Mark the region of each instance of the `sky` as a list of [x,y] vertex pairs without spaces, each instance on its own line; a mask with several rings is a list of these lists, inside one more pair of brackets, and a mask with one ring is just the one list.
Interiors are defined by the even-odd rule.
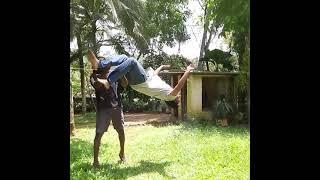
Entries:
[[[201,42],[202,38],[203,28],[201,25],[197,25],[199,21],[199,17],[203,12],[197,0],[189,0],[189,2],[188,7],[192,14],[189,18],[186,23],[187,27],[187,30],[190,36],[190,39],[183,43],[180,47],[180,55],[181,55],[191,60],[194,59],[198,59],[200,52]],[[228,51],[228,45],[224,42],[223,38],[220,38],[216,37],[211,40],[211,45],[210,43],[209,49],[220,49],[224,51]],[[105,56],[108,54],[115,54],[114,48],[106,46],[102,46],[100,50],[100,56]],[[163,51],[170,55],[174,54],[178,54],[178,44],[176,44],[176,46],[172,48],[165,46],[163,49]],[[71,42],[70,45],[71,49],[77,48],[76,42]]]

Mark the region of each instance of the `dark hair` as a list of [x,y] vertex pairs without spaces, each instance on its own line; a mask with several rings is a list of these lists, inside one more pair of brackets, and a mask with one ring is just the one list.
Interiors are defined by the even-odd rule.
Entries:
[[174,101],[165,101],[166,104],[170,107],[176,109],[174,108],[178,108],[178,104],[179,104],[177,100],[172,100]]

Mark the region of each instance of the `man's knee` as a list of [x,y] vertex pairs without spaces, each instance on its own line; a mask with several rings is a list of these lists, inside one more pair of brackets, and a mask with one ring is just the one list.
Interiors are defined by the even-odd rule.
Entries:
[[130,65],[136,65],[137,64],[137,60],[135,58],[131,57],[130,57],[126,60],[130,62]]
[[120,128],[116,129],[116,130],[119,136],[122,135],[124,135],[124,129]]
[[129,57],[127,56],[128,55],[122,54],[118,56],[118,58],[123,59],[125,61],[129,59]]
[[94,141],[101,141],[101,139],[103,135],[103,133],[96,133]]

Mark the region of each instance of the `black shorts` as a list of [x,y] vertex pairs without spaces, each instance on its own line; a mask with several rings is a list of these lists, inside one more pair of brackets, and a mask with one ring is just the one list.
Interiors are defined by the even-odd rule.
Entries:
[[114,108],[102,108],[97,111],[96,120],[96,133],[103,133],[107,131],[110,124],[111,119],[114,129],[119,130],[125,129],[124,128],[124,117],[123,112],[121,107],[118,107]]

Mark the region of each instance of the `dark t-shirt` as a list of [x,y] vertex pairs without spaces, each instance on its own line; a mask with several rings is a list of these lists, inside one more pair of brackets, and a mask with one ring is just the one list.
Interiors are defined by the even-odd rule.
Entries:
[[[98,83],[94,77],[93,73],[90,77],[90,82],[93,87],[94,87],[96,95],[97,107],[98,109],[105,108],[122,107],[122,105],[120,93],[124,90],[119,81],[118,81],[111,85],[109,89],[107,90],[102,86],[98,87],[97,84]],[[101,78],[100,74],[95,75],[99,78]],[[117,92],[117,94],[114,93]]]

